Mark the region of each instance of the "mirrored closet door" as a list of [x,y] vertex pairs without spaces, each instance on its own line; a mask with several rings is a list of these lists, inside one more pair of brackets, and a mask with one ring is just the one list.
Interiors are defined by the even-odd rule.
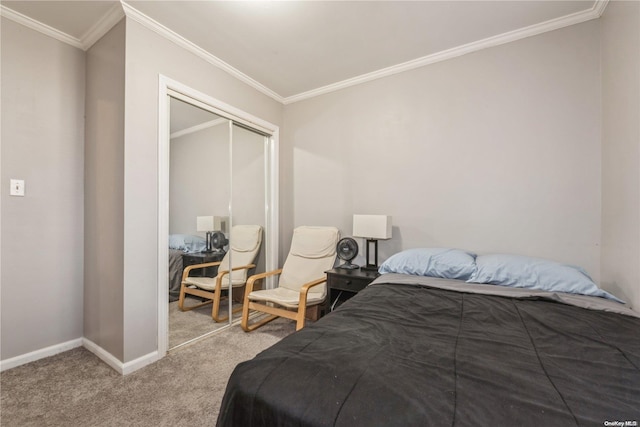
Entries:
[[241,316],[242,300],[245,288],[241,285],[248,275],[264,272],[266,255],[265,247],[266,213],[267,204],[266,195],[266,151],[268,140],[268,136],[257,131],[234,123],[231,130],[233,142],[231,148],[232,158],[231,215],[233,228],[236,232],[233,238],[234,254],[238,259],[234,261],[234,265],[255,265],[255,267],[237,272],[236,285],[233,291],[233,314],[234,320]]
[[264,272],[275,256],[268,251],[269,229],[269,146],[273,141],[268,133],[232,119],[223,112],[179,93],[168,97],[169,133],[169,286],[168,349],[174,349],[208,335],[240,319],[245,285],[249,275]]
[[[229,216],[231,193],[231,168],[230,159],[231,135],[230,120],[170,96],[169,189],[169,350],[213,331],[227,323],[214,321],[212,317],[212,303],[202,304],[207,298],[196,294],[185,294],[180,302],[180,291],[184,268],[190,267],[187,291],[200,288],[203,292],[212,291],[219,265],[197,266],[221,262],[228,251],[228,241],[230,237]],[[222,303],[219,311],[226,313],[228,308]]]

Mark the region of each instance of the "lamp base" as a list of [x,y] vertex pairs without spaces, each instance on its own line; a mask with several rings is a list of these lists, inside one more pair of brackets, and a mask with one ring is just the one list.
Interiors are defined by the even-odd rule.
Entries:
[[[377,271],[378,269],[377,261],[378,257],[378,239],[366,239],[366,265],[360,267],[361,270],[372,271]],[[374,258],[375,259],[371,260],[370,255],[370,247],[372,243],[374,247]]]
[[212,237],[213,233],[211,231],[207,231],[206,234],[206,249],[202,252],[209,253],[213,252],[212,243]]

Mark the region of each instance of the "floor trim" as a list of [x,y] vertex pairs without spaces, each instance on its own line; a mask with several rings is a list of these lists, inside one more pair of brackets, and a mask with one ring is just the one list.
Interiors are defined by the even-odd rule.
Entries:
[[112,368],[122,375],[126,375],[131,373],[158,360],[159,359],[157,351],[152,352],[126,363],[122,362],[110,353],[90,340],[83,337],[82,342],[84,347],[95,355]]
[[31,352],[25,354],[1,361],[0,362],[0,371],[4,371],[10,369],[35,361],[48,357],[79,347],[83,346],[83,337],[68,341]]

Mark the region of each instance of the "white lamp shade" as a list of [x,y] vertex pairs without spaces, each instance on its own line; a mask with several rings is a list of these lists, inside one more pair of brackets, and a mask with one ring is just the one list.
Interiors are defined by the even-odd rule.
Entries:
[[197,231],[210,231],[214,230],[214,217],[212,216],[198,216],[197,219]]
[[392,217],[387,215],[353,215],[353,237],[362,237],[372,239],[390,239],[392,236]]

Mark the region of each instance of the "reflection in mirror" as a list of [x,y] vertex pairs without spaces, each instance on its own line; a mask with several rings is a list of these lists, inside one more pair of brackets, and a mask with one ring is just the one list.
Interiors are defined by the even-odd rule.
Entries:
[[[231,221],[234,229],[242,227],[245,232],[253,227],[262,230],[262,237],[258,242],[257,252],[254,259],[250,263],[256,265],[245,274],[248,276],[265,271],[266,248],[265,235],[267,200],[265,186],[265,173],[267,137],[252,130],[241,127],[234,123],[232,130],[232,178]],[[243,261],[233,262],[236,265],[249,263],[249,252],[254,242],[247,239],[248,235],[243,236],[238,233],[232,233],[230,245],[234,248],[234,256],[238,257],[243,256]],[[236,286],[233,290],[233,313],[234,319],[238,319],[242,314],[240,310],[244,294],[244,287]]]
[[[185,311],[179,308],[179,297],[185,267],[189,282],[202,284],[203,288],[190,283],[188,289],[206,289],[217,274],[218,265],[193,267],[202,264],[220,262],[229,249],[226,239],[230,238],[229,209],[231,185],[230,144],[231,134],[229,120],[170,96],[170,130],[169,253],[169,350],[228,324],[228,320],[217,322],[212,318],[212,303],[203,303],[205,297],[186,293],[182,306]],[[222,304],[219,317],[226,317],[227,306]]]

